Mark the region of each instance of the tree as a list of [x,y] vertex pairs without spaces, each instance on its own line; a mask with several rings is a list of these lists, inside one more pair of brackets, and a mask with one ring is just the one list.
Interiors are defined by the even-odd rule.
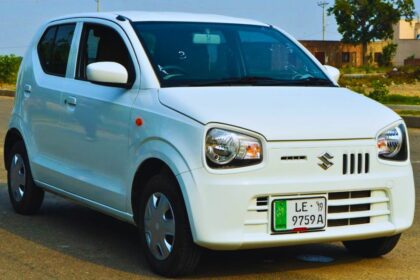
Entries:
[[389,44],[383,48],[382,52],[382,56],[380,58],[378,62],[380,66],[391,66],[392,64],[392,60],[396,53],[397,48],[397,44],[389,43],[391,44]]
[[0,54],[0,84],[5,83],[14,83],[16,82],[16,78],[22,58],[14,55],[7,55],[1,56]]
[[328,9],[328,14],[335,16],[338,26],[338,30],[343,36],[342,41],[347,43],[362,44],[363,48],[363,64],[367,64],[367,49],[368,43],[377,40],[382,40],[391,39],[393,35],[393,27],[403,16],[407,21],[411,21],[415,15],[415,8],[413,0],[336,0],[334,6]]

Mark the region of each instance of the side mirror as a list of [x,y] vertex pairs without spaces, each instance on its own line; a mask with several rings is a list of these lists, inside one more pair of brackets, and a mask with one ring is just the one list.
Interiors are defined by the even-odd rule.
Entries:
[[86,70],[87,80],[94,82],[107,84],[122,85],[127,85],[128,79],[128,72],[126,68],[122,65],[118,63],[114,62],[96,62],[88,65]]
[[325,69],[326,69],[329,76],[333,81],[338,82],[340,76],[340,72],[339,69],[336,68],[328,65],[324,65]]

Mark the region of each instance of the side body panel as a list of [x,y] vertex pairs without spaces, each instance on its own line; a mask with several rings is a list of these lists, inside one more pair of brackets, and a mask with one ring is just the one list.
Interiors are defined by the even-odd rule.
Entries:
[[[136,75],[134,86],[130,89],[100,85],[87,81],[75,79],[75,71],[72,72],[64,90],[62,104],[65,108],[60,121],[59,140],[65,148],[59,151],[62,163],[59,187],[66,191],[120,211],[126,211],[127,182],[129,162],[127,161],[128,155],[130,129],[135,126],[135,122],[130,120],[131,108],[139,89],[140,79],[140,71],[137,63],[134,63]],[[119,33],[125,42],[133,60],[135,59],[134,51],[130,46],[130,42],[121,28],[114,23],[108,21],[96,19],[87,19],[82,22],[95,23],[111,27]],[[77,104],[69,104],[66,100],[74,100]],[[75,55],[72,65],[76,65],[77,55]]]
[[[63,147],[59,141],[58,137],[59,121],[64,108],[61,105],[61,92],[65,89],[68,78],[64,77],[55,76],[44,73],[39,60],[37,50],[37,44],[46,27],[42,27],[35,37],[25,56],[21,73],[22,77],[18,85],[18,90],[16,103],[18,108],[15,112],[21,120],[21,124],[18,128],[24,137],[25,141],[31,161],[32,172],[35,178],[45,178],[47,183],[52,183],[54,168],[60,161],[58,154]],[[52,25],[73,22],[65,20]]]
[[[142,90],[138,96],[132,111],[132,121],[139,116],[143,119],[143,126],[133,129],[129,154],[130,168],[130,177],[134,178],[138,168],[144,161],[150,158],[160,159],[168,165],[171,170],[176,176],[190,171],[195,169],[202,168],[203,164],[201,156],[202,146],[201,141],[204,131],[203,125],[164,106],[158,100],[158,94],[157,90]],[[190,219],[194,208],[194,201],[189,198],[188,191],[198,191],[194,185],[186,185],[179,182]],[[127,204],[131,204],[131,197],[127,196]],[[133,209],[129,209],[131,215]],[[195,226],[192,222],[190,226]]]

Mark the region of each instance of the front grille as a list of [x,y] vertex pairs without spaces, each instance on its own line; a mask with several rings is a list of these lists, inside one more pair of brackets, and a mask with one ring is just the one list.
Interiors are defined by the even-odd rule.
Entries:
[[371,219],[377,219],[377,217],[384,218],[387,220],[387,217],[390,213],[388,206],[388,202],[389,200],[384,191],[355,191],[351,192],[336,192],[328,194],[328,212],[327,216],[328,222],[328,227],[345,226],[371,223]]
[[361,218],[346,219],[334,220],[328,221],[328,227],[346,226],[351,225],[366,224],[370,223],[370,218],[368,217],[363,217]]
[[369,173],[370,167],[370,160],[369,153],[350,153],[348,154],[343,154],[342,167],[342,172],[344,175],[355,174],[364,174]]
[[283,161],[298,160],[306,160],[307,158],[307,157],[303,155],[299,155],[297,156],[282,156],[281,159]]
[[256,209],[259,212],[266,212],[268,208],[267,207],[269,198],[266,196],[262,197],[258,197],[256,200],[256,206],[260,208]]
[[[363,211],[370,211],[370,203],[356,204],[334,205],[334,200],[336,201],[370,197],[371,193],[370,191],[356,191],[354,192],[345,192],[329,193],[328,196],[329,201],[328,205],[328,214],[341,213],[345,213]],[[350,218],[333,220],[328,220],[328,227],[337,226],[343,226],[356,224],[369,223],[370,221],[370,217],[358,217],[354,218]],[[331,201],[333,201],[331,206]]]
[[[313,196],[326,195],[328,199],[327,220],[327,226],[326,231],[330,228],[342,226],[350,226],[364,224],[371,224],[375,223],[388,222],[390,213],[388,202],[390,201],[385,190],[362,190],[360,191],[321,193],[316,195],[312,194],[299,194],[293,195],[293,197],[301,195],[304,196]],[[269,219],[270,215],[270,201],[278,197],[263,195],[252,199],[248,207],[244,224],[246,233],[252,233],[271,232],[271,223]]]

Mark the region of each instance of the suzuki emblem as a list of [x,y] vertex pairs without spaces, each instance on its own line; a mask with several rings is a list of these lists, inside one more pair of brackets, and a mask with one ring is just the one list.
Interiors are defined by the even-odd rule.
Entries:
[[318,159],[319,159],[323,162],[322,163],[318,163],[319,166],[325,170],[329,169],[330,167],[334,165],[335,164],[331,161],[329,161],[335,157],[331,156],[328,152],[325,152],[325,153],[319,156]]

